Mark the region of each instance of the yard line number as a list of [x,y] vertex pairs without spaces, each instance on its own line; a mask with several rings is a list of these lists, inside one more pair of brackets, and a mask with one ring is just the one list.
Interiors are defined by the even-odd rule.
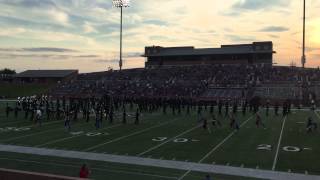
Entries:
[[[313,149],[308,147],[304,148],[303,148],[295,146],[286,146],[282,147],[282,150],[286,152],[300,152],[304,150],[311,150]],[[272,151],[272,147],[273,149],[272,145],[266,144],[262,144],[258,145],[256,149],[258,150],[265,151]]]
[[[191,139],[183,138],[175,138],[177,139],[173,139],[172,142],[177,143],[183,143],[192,142],[196,142],[200,140]],[[157,142],[162,142],[167,140],[170,138],[166,137],[156,137],[151,140]]]

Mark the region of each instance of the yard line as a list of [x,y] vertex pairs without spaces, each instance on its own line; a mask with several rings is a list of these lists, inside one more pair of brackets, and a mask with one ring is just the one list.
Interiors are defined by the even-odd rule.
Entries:
[[154,146],[143,152],[138,154],[138,156],[141,156],[160,147],[175,139],[188,133],[202,126],[203,125],[200,125],[196,126],[183,132],[178,135],[174,136],[176,137],[171,138],[166,141],[163,142],[155,146]]
[[[35,146],[33,147],[41,147],[51,144],[55,143],[60,142],[71,139],[81,136],[85,135],[83,134],[78,134],[80,135],[76,135],[69,137],[63,138],[51,141],[50,141],[46,143]],[[122,125],[123,124],[118,124],[116,125],[115,125],[108,127],[103,128],[99,130],[99,131],[111,129]]]
[[[44,134],[50,132],[57,131],[65,128],[63,127],[58,127],[60,128],[56,128],[43,131],[39,132],[26,135],[15,137],[7,139],[6,139],[3,141],[0,142],[6,142],[19,139],[26,137],[30,137],[35,135]],[[87,124],[85,123],[81,123],[81,126]]]
[[16,121],[6,122],[2,124],[0,124],[2,127],[5,126],[9,125],[7,124],[12,124],[20,122],[28,122],[26,121],[18,120],[14,120]]
[[314,111],[317,117],[320,119],[320,117],[317,111]]
[[[228,136],[217,145],[209,152],[197,163],[201,163],[207,158],[214,152],[219,148],[234,135],[237,131],[235,129],[232,133],[231,131],[231,135],[230,133],[229,136]],[[254,116],[252,116],[249,118],[240,125],[240,127],[242,127],[248,123]]]
[[273,171],[275,170],[278,159],[278,156],[281,143],[283,133],[285,124],[287,117],[287,116],[283,119],[282,128],[280,134],[280,136],[278,142],[276,153],[273,163],[272,169]]
[[[20,122],[24,123],[23,122],[35,123],[33,122],[35,121],[30,121],[16,120],[18,121],[9,122],[4,124],[0,124],[2,127],[5,126],[9,125],[7,124],[12,124]],[[64,120],[58,120],[60,121],[46,122],[42,123],[42,126],[52,124],[59,122],[61,122]],[[20,128],[30,128],[34,126],[36,124],[33,124],[31,125],[19,127]]]
[[112,155],[88,152],[70,151],[57,150],[40,148],[25,147],[8,145],[0,145],[0,152],[10,152],[15,153],[45,156],[52,157],[66,158],[71,159],[78,159],[88,161],[96,161],[121,164],[134,165],[148,167],[154,167],[170,169],[184,170],[185,171],[190,170],[198,172],[208,173],[213,174],[222,174],[234,176],[249,177],[260,179],[266,179],[281,180],[285,179],[296,180],[320,180],[320,176],[314,175],[309,175],[294,173],[280,172],[268,170],[256,170],[249,168],[229,167],[225,166],[208,164],[204,164],[188,162],[178,161],[161,160],[144,158],[139,157],[127,156]]
[[[207,158],[214,152],[219,148],[228,140],[238,131],[235,130],[233,131],[224,139],[209,152],[201,159],[197,162],[200,163],[201,163]],[[181,176],[178,180],[181,180],[185,178],[191,171],[192,170],[189,170]],[[248,123],[254,116],[252,116],[249,118],[240,125],[240,127],[242,127]]]
[[[176,177],[170,176],[165,176],[161,175],[153,174],[138,172],[139,171],[132,172],[124,170],[110,170],[110,168],[105,169],[104,167],[102,168],[98,167],[94,167],[90,169],[94,170],[107,172],[116,173],[128,174],[135,175],[146,176],[159,178],[168,179],[177,179]],[[65,162],[63,163],[47,162],[43,162],[32,160],[13,159],[7,158],[0,158],[2,160],[6,160],[20,162],[31,164],[31,163],[36,164],[44,165],[49,166],[47,165],[65,167],[79,168],[80,164],[78,165]]]
[[167,122],[162,123],[158,125],[153,126],[143,130],[132,133],[128,135],[122,136],[118,138],[108,141],[104,143],[99,144],[83,150],[84,151],[90,151],[94,149],[98,148],[107,144],[108,144],[122,140],[129,137],[143,133],[152,129],[157,128],[162,126],[173,122],[179,119],[180,118],[176,118],[175,120]]

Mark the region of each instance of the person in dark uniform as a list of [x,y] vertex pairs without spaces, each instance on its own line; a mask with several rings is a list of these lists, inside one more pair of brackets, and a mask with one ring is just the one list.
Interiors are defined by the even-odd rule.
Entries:
[[246,115],[247,107],[247,103],[245,100],[242,104],[242,113],[244,117]]
[[287,114],[287,104],[285,101],[283,104],[282,111],[283,116],[284,118]]
[[225,117],[227,117],[229,113],[229,103],[230,102],[226,101],[225,106]]
[[268,118],[269,114],[270,102],[271,101],[267,100],[266,105],[266,115]]
[[139,117],[140,119],[140,111],[138,107],[136,111],[135,121],[135,125],[138,125],[140,120]]
[[222,105],[223,107],[222,102],[223,101],[219,100],[218,107],[218,112],[220,116],[222,113]]
[[65,114],[65,118],[64,116],[65,120],[64,125],[67,131],[70,131],[71,129],[70,120],[71,122],[71,111],[70,113],[67,107],[66,109]]
[[280,115],[278,114],[279,112],[279,103],[277,101],[274,107],[274,111],[275,115],[276,116]]
[[112,124],[113,124],[114,118],[114,111],[112,106],[109,113],[109,123]]
[[309,117],[307,123],[307,127],[306,128],[308,133],[310,133],[314,131],[315,129],[316,131],[318,126],[317,123],[315,123],[311,117]]
[[218,125],[220,128],[222,125],[219,119],[216,118],[215,114],[212,114],[212,126],[215,127]]
[[126,124],[126,116],[127,116],[126,112],[126,108],[124,107],[123,106],[123,110],[122,123],[125,124]]
[[14,114],[16,120],[18,117],[18,113],[20,109],[16,103],[16,105],[14,109]]
[[237,102],[235,100],[233,103],[233,113],[236,114],[237,114],[238,106]]
[[256,126],[258,129],[261,125],[263,128],[266,128],[264,122],[263,124],[262,119],[259,113],[257,113],[256,116]]
[[6,118],[10,117],[9,116],[10,110],[10,108],[7,102],[6,104]]
[[207,119],[205,118],[203,118],[203,125],[202,126],[204,130],[207,130],[208,126],[207,128]]

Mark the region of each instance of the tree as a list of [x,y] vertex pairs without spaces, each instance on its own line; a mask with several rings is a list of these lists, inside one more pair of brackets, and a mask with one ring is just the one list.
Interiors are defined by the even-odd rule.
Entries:
[[12,70],[8,68],[3,68],[5,69],[0,70],[0,74],[7,75],[12,75],[16,74],[16,71],[14,70]]

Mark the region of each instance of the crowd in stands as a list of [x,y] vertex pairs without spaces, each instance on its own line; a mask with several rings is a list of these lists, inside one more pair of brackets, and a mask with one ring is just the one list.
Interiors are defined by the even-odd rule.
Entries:
[[[230,98],[248,98],[248,94],[253,95],[256,93],[248,93],[253,89],[272,84],[277,87],[280,84],[286,84],[298,88],[306,89],[313,84],[317,84],[320,79],[320,69],[305,69],[294,67],[267,66],[261,65],[213,65],[211,66],[172,67],[152,69],[131,69],[119,71],[109,71],[96,73],[80,74],[76,81],[60,84],[56,88],[52,90],[52,94],[58,96],[81,96],[79,97],[92,96],[98,97],[106,94],[121,97],[164,97],[168,98],[177,97],[181,97],[194,98],[206,96],[210,97],[216,94],[221,98],[225,93]],[[268,91],[278,90],[276,89],[266,89],[270,95],[277,93]],[[293,93],[296,97],[302,93],[290,91],[288,94]],[[223,88],[227,90],[233,88],[233,90],[226,93],[221,92]]]

